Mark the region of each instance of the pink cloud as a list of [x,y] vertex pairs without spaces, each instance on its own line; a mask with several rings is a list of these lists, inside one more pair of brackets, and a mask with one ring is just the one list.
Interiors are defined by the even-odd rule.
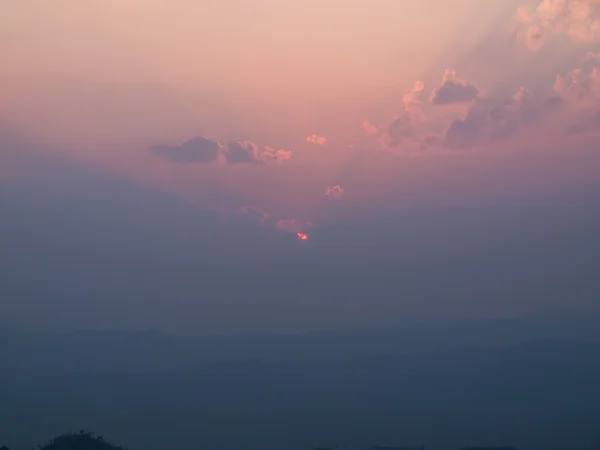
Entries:
[[589,52],[587,56],[587,60],[590,61],[600,60],[600,52],[596,53],[592,52]]
[[327,143],[327,138],[323,136],[315,134],[313,134],[306,137],[306,141],[312,144],[323,146]]
[[298,219],[279,219],[275,225],[278,229],[296,234],[297,233],[304,233],[313,226],[312,222],[308,221],[302,221]]
[[339,185],[334,185],[336,186],[331,186],[326,189],[325,195],[332,198],[340,198],[344,196],[345,192],[343,188]]
[[362,126],[367,135],[373,137],[377,137],[382,146],[389,149],[398,148],[400,145],[405,146],[411,146],[419,141],[419,133],[417,129],[418,125],[424,122],[426,118],[422,109],[424,96],[425,84],[420,81],[416,81],[410,91],[402,96],[404,110],[395,117],[387,127],[376,126],[367,121],[363,122]]
[[571,71],[564,76],[558,75],[553,86],[553,90],[565,98],[586,99],[596,99],[600,98],[600,72],[598,68],[593,68],[589,73],[585,73],[580,69],[575,69]]
[[432,91],[430,102],[426,102],[425,86],[423,82],[417,80],[410,91],[403,95],[403,111],[396,115],[387,127],[376,126],[367,121],[363,123],[363,129],[369,136],[376,137],[382,147],[392,150],[399,149],[406,154],[420,153],[424,150],[441,144],[443,133],[448,124],[454,117],[447,117],[457,113],[465,106],[454,107],[452,111],[434,107],[438,105],[464,105],[476,97],[478,92],[472,83],[458,79],[454,70],[446,70],[442,78],[442,85]]
[[261,225],[295,235],[301,240],[309,240],[307,233],[313,226],[311,221],[302,220],[294,218],[290,219],[278,219],[265,210],[253,205],[246,205],[239,208],[236,212],[237,214],[247,216],[258,221]]
[[418,133],[410,115],[411,114],[405,113],[404,114],[397,116],[390,125],[387,130],[386,141],[387,139],[387,145],[391,147],[396,147],[402,143],[410,140],[414,140],[418,138]]
[[[445,71],[440,87],[433,89],[429,104],[419,101],[425,86],[417,81],[412,90],[403,97],[404,111],[396,116],[387,128],[379,134],[379,128],[367,121],[363,123],[363,130],[373,137],[377,137],[382,146],[388,149],[400,149],[406,154],[427,150],[460,149],[507,140],[536,129],[547,134],[548,130],[560,134],[591,132],[598,123],[600,111],[600,70],[596,67],[589,70],[576,69],[557,77],[553,87],[556,95],[536,97],[532,91],[524,87],[517,88],[512,95],[481,96],[475,84],[458,78],[455,71],[450,69]],[[456,105],[463,107],[436,109],[437,105]],[[595,53],[585,60],[593,60]],[[469,107],[465,110],[461,110],[465,106]]]
[[600,131],[600,71],[598,67],[594,67],[589,71],[584,71],[580,69],[575,69],[562,76],[557,76],[553,87],[555,92],[559,95],[563,103],[563,112],[562,123],[566,128],[567,134],[580,134]]
[[285,219],[278,218],[263,208],[252,205],[245,205],[233,211],[236,214],[246,216],[258,222],[265,227],[275,230],[279,230],[296,236],[301,240],[308,240],[309,238],[307,234],[314,226],[312,222],[307,220],[302,220],[297,218]]
[[246,215],[257,218],[257,219],[262,225],[269,219],[270,215],[265,211],[255,206],[251,205],[245,205],[239,209],[239,214]]
[[512,97],[513,100],[520,103],[531,100],[533,97],[533,92],[528,89],[524,87],[520,87],[515,93]]
[[561,36],[580,42],[593,42],[600,41],[600,0],[542,0],[535,9],[524,7],[518,8],[515,18],[515,35],[525,41],[527,47],[531,50],[539,50],[550,37]]
[[288,160],[293,157],[292,151],[282,149],[276,150],[270,147],[265,146],[261,156],[263,160],[272,160],[281,163]]
[[373,137],[379,135],[381,131],[382,126],[375,125],[368,121],[364,121],[362,124],[362,128],[366,135],[369,136]]
[[563,75],[558,75],[552,87],[556,95],[537,99],[532,92],[522,87],[511,98],[479,98],[471,107],[464,118],[456,119],[446,131],[445,145],[449,148],[463,148],[507,139],[529,130],[539,137],[553,135],[557,138],[565,135],[587,133],[600,129],[600,70],[596,67],[588,71],[574,69]]
[[402,100],[406,110],[409,110],[417,106],[422,105],[424,97],[424,92],[425,86],[423,82],[419,80],[415,82],[411,91],[403,96]]

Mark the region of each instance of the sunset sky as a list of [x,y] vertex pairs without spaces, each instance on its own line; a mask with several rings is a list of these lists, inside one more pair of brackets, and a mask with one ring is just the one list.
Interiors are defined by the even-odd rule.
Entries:
[[[364,254],[395,243],[394,224],[371,236],[372,224],[422,222],[432,230],[448,221],[471,237],[457,218],[492,208],[495,214],[532,202],[559,216],[561,236],[549,230],[539,249],[547,242],[572,250],[571,231],[586,228],[585,242],[592,242],[600,184],[600,0],[370,0],[201,0],[22,0],[3,3],[0,18],[0,188],[8,211],[17,210],[34,196],[40,209],[38,227],[49,218],[40,212],[55,200],[62,215],[82,205],[97,212],[113,201],[119,211],[142,211],[163,217],[161,206],[139,205],[130,188],[144,191],[143,197],[180,200],[187,210],[207,213],[227,242],[225,247],[208,238],[219,258],[250,259],[252,252],[269,253],[272,245],[277,256],[264,256],[264,266],[280,266],[276,261],[306,258],[332,270],[333,260],[361,260],[366,266],[346,268],[339,273],[368,270]],[[4,252],[4,263],[16,270],[7,291],[14,302],[4,307],[4,317],[39,327],[42,319],[31,320],[20,296],[33,298],[18,278],[44,268],[32,269],[15,237],[7,233],[14,253]],[[448,256],[420,225],[412,225],[417,237],[434,249],[422,249],[404,234],[415,254],[429,254],[433,263]],[[160,322],[165,300],[157,294],[151,319],[135,322],[135,326],[173,326],[180,319]],[[33,215],[8,223],[8,214],[2,212],[6,226],[31,246],[31,235],[23,231]],[[103,317],[107,325],[123,324],[91,301],[78,317]],[[533,233],[551,225],[542,214],[530,223],[518,213],[505,213]],[[565,279],[565,286],[585,285],[598,261],[587,255],[580,281]],[[386,301],[373,311],[373,321],[392,311],[422,311]],[[311,322],[317,307],[309,301],[302,326],[319,326],[321,321]],[[183,241],[173,242],[173,255],[192,254]],[[499,299],[481,314],[506,310]],[[459,245],[451,229],[439,241]],[[472,302],[443,311],[473,311]],[[226,329],[225,313],[208,308]],[[181,306],[178,317],[204,308]],[[234,276],[238,269],[230,267],[218,276]],[[164,234],[149,235],[148,242],[162,241]],[[572,204],[580,205],[576,212],[558,210]],[[108,227],[98,239],[113,239]],[[585,288],[586,296],[598,291],[596,285]],[[353,324],[363,307],[357,300]],[[238,326],[264,324],[258,318]],[[322,315],[333,318],[337,306]]]

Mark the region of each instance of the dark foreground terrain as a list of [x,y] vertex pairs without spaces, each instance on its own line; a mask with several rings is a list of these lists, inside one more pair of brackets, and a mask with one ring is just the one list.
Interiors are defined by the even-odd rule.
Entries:
[[[67,433],[54,438],[44,445],[37,446],[37,450],[125,450],[123,447],[117,446],[110,443],[101,436],[97,436],[89,432],[83,431],[75,433]],[[374,446],[363,450],[425,450],[424,446],[413,447],[399,446]],[[459,450],[520,450],[516,448],[508,446],[481,446],[477,447],[464,447]],[[313,450],[339,450],[339,447],[335,447],[313,448]],[[7,446],[1,446],[0,450],[10,450]]]
[[[96,436],[92,433],[83,431],[76,433],[67,433],[59,436],[51,440],[46,444],[38,446],[38,450],[126,450],[121,447],[116,446],[108,442],[101,436]],[[11,450],[6,446],[0,448],[0,450]]]
[[[4,333],[0,350],[3,363],[0,385],[0,442],[15,450],[27,450],[67,430],[98,430],[127,448],[149,450],[177,449],[254,450],[303,450],[324,445],[356,450],[381,443],[424,446],[435,449],[454,449],[468,445],[508,445],[528,449],[591,449],[600,431],[600,344],[583,320],[577,329],[590,338],[567,339],[565,326],[553,334],[516,323],[467,325],[448,326],[448,337],[438,330],[436,340],[422,337],[432,335],[425,326],[421,331],[360,331],[294,336],[222,336],[209,339],[173,337],[156,333],[79,333],[55,336]],[[466,346],[471,334],[480,336],[479,345]],[[524,342],[513,342],[520,335]]]

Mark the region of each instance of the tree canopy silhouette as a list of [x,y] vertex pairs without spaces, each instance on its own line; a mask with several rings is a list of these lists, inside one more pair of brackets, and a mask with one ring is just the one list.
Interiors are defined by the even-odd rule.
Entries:
[[104,440],[104,438],[100,436],[95,436],[92,432],[81,431],[77,433],[67,433],[53,439],[45,445],[39,447],[39,450],[125,450],[124,448],[113,445]]

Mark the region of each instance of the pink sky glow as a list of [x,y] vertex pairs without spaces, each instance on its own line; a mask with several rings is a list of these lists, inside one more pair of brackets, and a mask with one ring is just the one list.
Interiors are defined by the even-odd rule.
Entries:
[[[452,201],[483,195],[515,195],[600,179],[600,0],[456,0],[391,1],[356,2],[344,0],[283,2],[279,1],[181,0],[175,9],[168,0],[92,0],[84,2],[30,0],[4,4],[0,24],[0,50],[4,58],[0,79],[0,130],[8,130],[24,142],[22,151],[71,159],[181,196],[201,206],[252,217],[265,226],[303,236],[324,221],[360,216],[361,207],[429,201],[440,197]],[[0,168],[0,177],[27,177],[22,157],[5,157]]]

